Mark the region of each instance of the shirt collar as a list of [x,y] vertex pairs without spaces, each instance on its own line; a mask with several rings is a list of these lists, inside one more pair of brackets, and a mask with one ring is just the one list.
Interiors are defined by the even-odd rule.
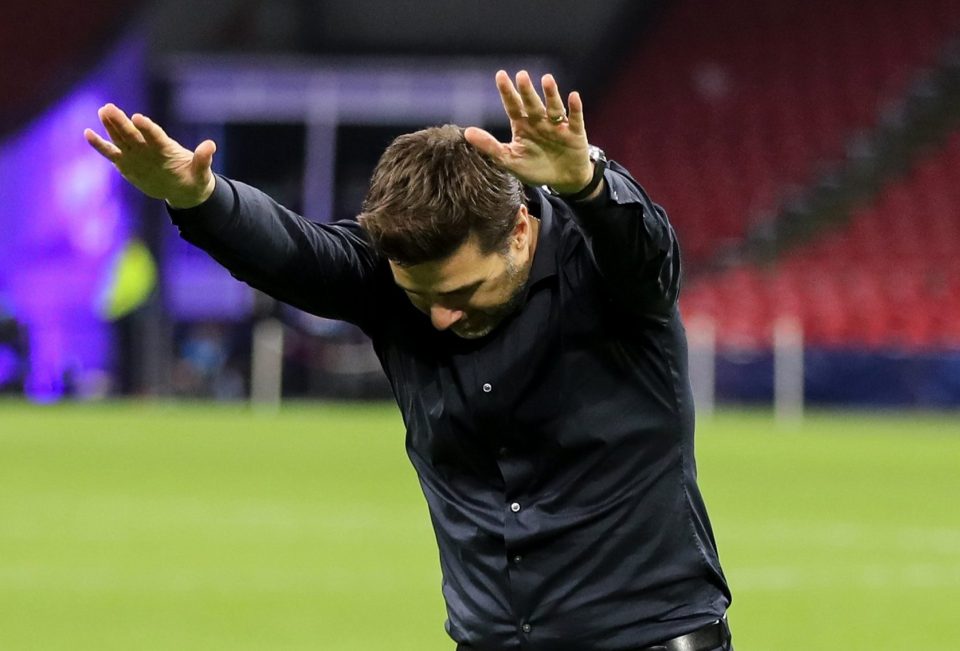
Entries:
[[557,260],[557,253],[560,234],[553,207],[539,189],[531,189],[528,195],[530,213],[539,218],[540,226],[536,248],[528,282],[528,286],[532,286],[541,280],[557,274],[558,265]]

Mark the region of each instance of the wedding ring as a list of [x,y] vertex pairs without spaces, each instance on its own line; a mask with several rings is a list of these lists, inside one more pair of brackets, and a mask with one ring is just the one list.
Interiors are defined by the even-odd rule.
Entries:
[[567,121],[567,114],[561,114],[556,116],[547,116],[551,123],[555,124],[559,124]]

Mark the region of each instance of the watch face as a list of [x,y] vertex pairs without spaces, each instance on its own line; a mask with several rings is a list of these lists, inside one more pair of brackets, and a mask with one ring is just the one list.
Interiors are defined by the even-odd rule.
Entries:
[[595,162],[600,161],[606,161],[606,157],[604,151],[598,147],[593,145],[589,145],[588,150],[589,159]]

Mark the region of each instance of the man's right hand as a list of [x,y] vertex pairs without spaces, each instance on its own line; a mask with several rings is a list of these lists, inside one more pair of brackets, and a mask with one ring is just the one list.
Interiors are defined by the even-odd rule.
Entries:
[[98,115],[110,139],[106,140],[89,128],[84,131],[85,138],[92,147],[114,164],[123,177],[146,195],[154,198],[166,200],[171,207],[181,209],[194,207],[202,203],[212,194],[216,179],[211,168],[216,146],[212,140],[205,140],[192,152],[168,136],[163,129],[146,116],[135,112],[130,119],[115,104],[107,104],[99,109]]

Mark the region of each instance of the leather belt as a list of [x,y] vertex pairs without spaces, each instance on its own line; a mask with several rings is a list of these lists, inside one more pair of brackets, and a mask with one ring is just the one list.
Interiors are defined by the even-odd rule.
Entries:
[[690,633],[645,647],[638,651],[712,651],[726,647],[727,643],[731,640],[731,633],[725,617]]
[[[731,633],[725,617],[690,633],[683,635],[649,646],[644,647],[637,651],[714,651],[720,649],[728,649],[727,645],[731,639]],[[474,647],[463,644],[459,644],[456,651],[477,651]]]

